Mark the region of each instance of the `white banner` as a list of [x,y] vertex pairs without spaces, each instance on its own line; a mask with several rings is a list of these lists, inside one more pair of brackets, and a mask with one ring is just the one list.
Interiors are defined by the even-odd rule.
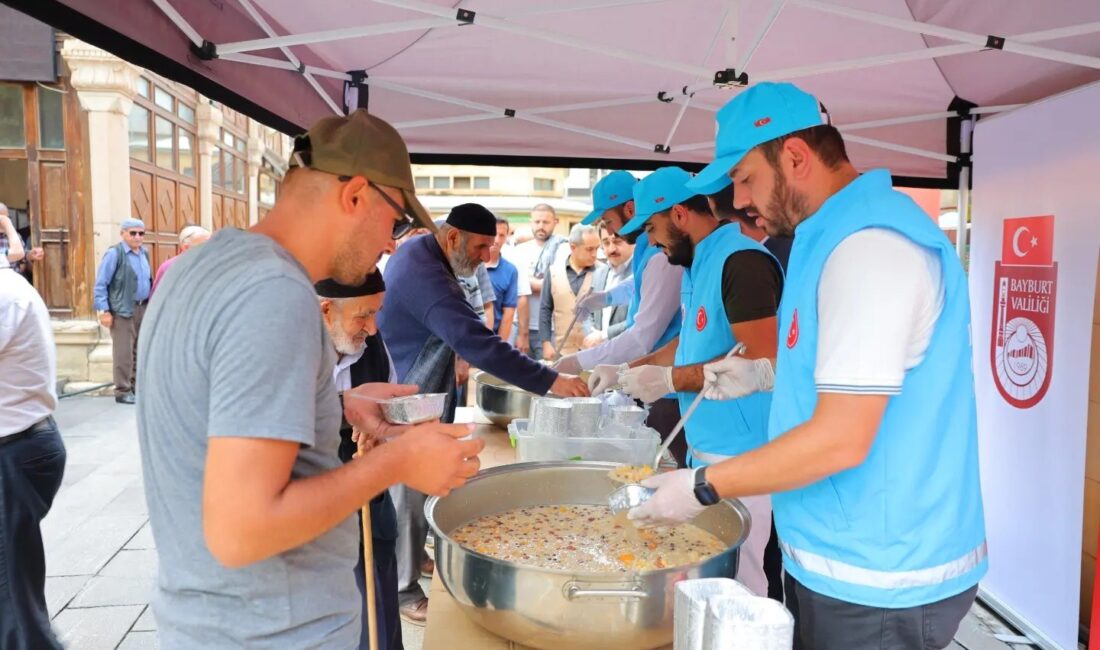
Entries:
[[989,543],[990,571],[981,588],[1054,645],[1077,649],[1085,455],[1092,331],[1100,234],[1100,132],[1095,123],[1100,111],[1100,85],[1094,85],[977,123],[974,139],[973,219],[970,276],[982,483]]

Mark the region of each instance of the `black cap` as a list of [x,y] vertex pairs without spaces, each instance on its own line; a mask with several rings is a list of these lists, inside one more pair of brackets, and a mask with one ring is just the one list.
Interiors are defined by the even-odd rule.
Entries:
[[453,207],[446,220],[447,224],[459,230],[492,237],[496,237],[496,217],[492,212],[480,204],[472,203],[467,203]]
[[362,297],[372,295],[385,291],[385,285],[381,271],[377,270],[367,276],[366,280],[359,286],[349,286],[338,283],[331,278],[320,281],[314,285],[316,293],[319,297],[337,299]]

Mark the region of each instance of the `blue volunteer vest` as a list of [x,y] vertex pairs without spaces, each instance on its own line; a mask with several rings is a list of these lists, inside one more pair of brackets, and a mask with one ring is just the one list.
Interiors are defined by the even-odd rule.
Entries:
[[[626,328],[633,327],[640,304],[644,271],[650,259],[655,255],[664,253],[658,248],[650,245],[647,234],[642,233],[636,241],[634,253],[632,260],[634,291],[628,309],[626,324]],[[671,321],[650,352],[654,351],[664,346],[678,335],[680,328],[680,317],[678,313]]]
[[975,585],[988,569],[979,476],[967,277],[951,244],[937,226],[910,198],[891,189],[891,178],[886,170],[874,170],[861,176],[827,200],[815,214],[797,227],[779,318],[780,338],[769,438],[774,439],[811,418],[817,401],[814,373],[817,355],[817,289],[823,266],[834,248],[849,235],[867,228],[889,228],[939,255],[946,298],[922,363],[906,372],[900,394],[891,397],[870,452],[863,464],[796,490],[773,495],[773,508],[784,557],[784,569],[810,590],[847,602],[881,608],[905,608],[932,603],[960,593]]
[[[758,251],[775,260],[764,247],[743,235],[736,225],[726,225],[718,228],[696,245],[692,266],[684,272],[681,289],[682,322],[675,360],[675,366],[686,366],[710,361],[725,354],[737,344],[727,318],[722,292],[722,273],[726,258],[735,253],[748,250]],[[739,399],[723,401],[703,399],[685,426],[688,444],[694,450],[710,454],[732,456],[747,452],[767,442],[768,415],[772,399],[771,393],[757,393]],[[681,413],[686,413],[698,393],[692,392],[677,392]],[[705,464],[692,457],[692,465]]]

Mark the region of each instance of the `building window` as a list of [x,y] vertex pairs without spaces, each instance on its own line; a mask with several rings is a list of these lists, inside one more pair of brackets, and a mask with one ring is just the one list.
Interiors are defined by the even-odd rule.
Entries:
[[471,189],[472,185],[470,177],[453,177],[453,189],[458,190],[467,190]]
[[22,87],[18,85],[0,84],[0,147],[21,148],[25,147],[25,140]]
[[486,190],[490,189],[490,181],[489,177],[474,177],[473,181],[473,185],[474,189],[482,190]]
[[158,86],[154,86],[154,103],[161,108],[171,113],[175,112],[174,97],[169,92]]
[[265,161],[264,165],[258,177],[258,199],[260,204],[270,207],[274,205],[277,197],[278,182],[275,176],[270,164]]
[[450,177],[432,177],[432,189],[450,189],[451,183]]
[[430,189],[431,185],[431,181],[430,177],[426,176],[418,176],[414,178],[415,189],[421,190],[425,190]]
[[569,198],[586,198],[591,197],[592,192],[590,187],[573,187],[571,188],[567,188],[566,193]]
[[195,178],[195,163],[194,136],[182,129],[178,129],[178,141],[179,167],[180,173],[186,176]]
[[149,98],[150,90],[150,83],[147,79],[143,77],[139,77],[137,84],[137,91],[138,95],[147,99]]
[[247,145],[247,140],[224,129],[221,133],[221,143],[212,158],[212,171],[212,184],[214,188],[229,194],[247,196],[247,166],[246,161],[242,154],[242,144]]
[[174,154],[174,128],[172,123],[166,119],[158,115],[155,119],[156,163],[158,167],[174,170],[176,170]]
[[149,128],[150,116],[149,110],[141,106],[133,105],[129,117],[129,145],[131,158],[144,161],[150,161],[150,132]]
[[191,124],[195,124],[195,110],[191,107],[181,102],[177,105],[177,113],[180,118]]
[[533,187],[534,191],[539,192],[551,192],[555,191],[555,179],[539,178],[534,178]]
[[62,101],[64,93],[44,86],[38,86],[39,134],[39,146],[44,149],[60,150],[65,148]]

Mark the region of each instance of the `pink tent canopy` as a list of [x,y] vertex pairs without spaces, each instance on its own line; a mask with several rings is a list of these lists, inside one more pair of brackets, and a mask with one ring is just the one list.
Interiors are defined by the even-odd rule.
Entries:
[[1028,103],[1100,78],[1100,3],[1071,0],[845,0],[311,0],[0,0],[70,33],[164,75],[192,85],[214,99],[293,134],[323,115],[361,104],[398,126],[418,162],[469,162],[639,168],[708,162],[713,151],[714,112],[747,82],[790,79],[815,94],[845,135],[853,161],[862,169],[885,166],[909,185],[952,186],[958,182],[961,121]]

